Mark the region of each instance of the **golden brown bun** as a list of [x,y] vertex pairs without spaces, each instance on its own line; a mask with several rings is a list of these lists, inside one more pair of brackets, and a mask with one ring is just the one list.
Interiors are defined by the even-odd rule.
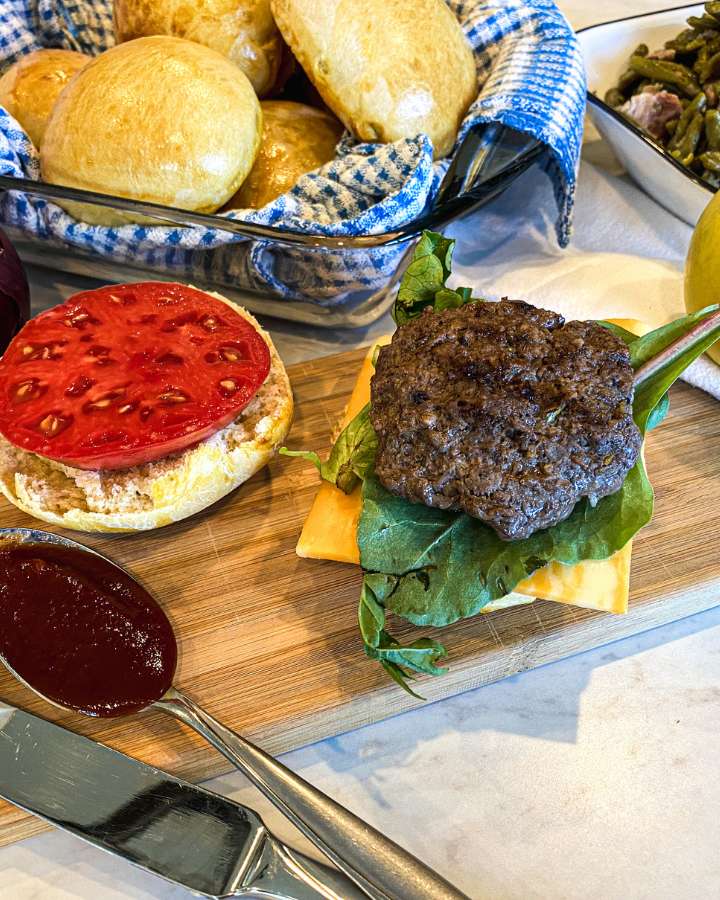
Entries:
[[443,0],[271,0],[272,11],[284,38],[329,107],[360,140],[390,142],[424,132],[432,138],[436,158],[446,156],[452,148],[462,118],[477,94],[477,78],[472,52],[458,22]]
[[[259,103],[248,79],[234,64],[218,53],[199,44],[172,37],[148,37],[116,46],[95,59],[74,78],[53,108],[41,149],[42,177],[49,182],[203,212],[215,212],[234,194],[252,167],[259,146],[262,123]],[[130,217],[105,208],[62,203],[65,208],[90,224],[114,225],[128,222]]]
[[269,0],[114,0],[114,24],[118,43],[150,35],[168,35],[188,39],[212,48],[232,60],[248,77],[258,95],[263,96],[272,90],[275,85],[282,58],[282,40],[271,13]]
[[304,104],[288,101],[262,101],[263,127],[260,150],[250,174],[229,203],[226,208],[260,208],[292,188],[300,176],[316,169],[334,157],[336,146],[343,132],[343,125],[330,114]]
[[0,80],[0,103],[20,124],[27,133],[35,146],[39,148],[51,112],[60,93],[73,75],[91,61],[92,57],[71,50],[55,49],[41,49],[26,55],[8,69]]
[[271,370],[266,380],[252,401],[230,425],[193,447],[156,461],[120,471],[95,471],[72,468],[17,448],[0,436],[0,490],[13,504],[34,517],[62,527],[81,531],[122,532],[146,530],[167,525],[201,511],[226,495],[266,465],[286,436],[292,420],[293,398],[287,374],[269,336],[249,313],[217,294],[212,294],[237,310],[262,334],[271,351]]

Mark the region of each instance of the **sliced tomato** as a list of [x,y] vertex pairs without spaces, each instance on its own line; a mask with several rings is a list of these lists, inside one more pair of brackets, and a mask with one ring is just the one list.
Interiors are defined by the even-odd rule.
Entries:
[[150,282],[102,288],[74,295],[68,301],[31,319],[18,333],[0,361],[0,432],[17,447],[72,466],[89,469],[120,469],[155,460],[198,443],[227,425],[247,406],[265,380],[270,368],[270,355],[266,342],[253,326],[227,304],[199,290],[175,283]]

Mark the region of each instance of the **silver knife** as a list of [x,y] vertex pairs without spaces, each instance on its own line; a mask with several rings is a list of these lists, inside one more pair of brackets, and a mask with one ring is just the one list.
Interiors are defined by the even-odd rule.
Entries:
[[358,900],[366,896],[343,874],[285,846],[272,836],[255,812],[235,802],[181,780],[31,714],[0,702],[0,797],[95,846],[197,894],[211,898],[256,897],[298,900]]

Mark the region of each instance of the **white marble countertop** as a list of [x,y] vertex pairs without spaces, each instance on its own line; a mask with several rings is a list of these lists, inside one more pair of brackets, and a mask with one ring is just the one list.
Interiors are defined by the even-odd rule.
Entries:
[[[285,755],[287,764],[425,860],[473,898],[500,900],[612,900],[702,898],[720,895],[720,781],[716,776],[720,747],[720,613],[718,609]],[[651,275],[643,290],[675,290],[691,231],[618,177],[601,144],[592,141],[586,148],[578,200],[575,235],[570,254],[592,282],[614,253],[612,291],[637,290],[637,261],[625,271],[629,253],[642,258]],[[567,258],[552,244],[550,196],[540,175],[528,175],[496,203],[454,227],[459,278],[490,293],[506,284],[547,284],[566,276]],[[187,894],[59,833],[50,833],[0,850],[0,896],[9,900],[184,898]],[[366,343],[369,335],[388,330],[382,321],[364,333],[321,335],[300,327],[268,323],[287,361]],[[560,0],[574,27],[653,9],[658,0]],[[278,835],[308,849],[286,823],[236,775],[211,780],[207,786],[255,807]],[[80,279],[33,271],[34,303],[43,307],[80,288]]]

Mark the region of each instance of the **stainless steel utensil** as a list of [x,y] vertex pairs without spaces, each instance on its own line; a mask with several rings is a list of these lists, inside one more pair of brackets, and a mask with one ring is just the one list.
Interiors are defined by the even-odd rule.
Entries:
[[[426,897],[435,900],[463,900],[464,895],[409,853],[247,740],[224,726],[177,689],[172,686],[165,696],[148,706],[176,717],[199,733],[232,763],[330,859],[373,900],[419,900]],[[67,538],[48,532],[32,529],[0,528],[0,540],[52,543],[99,556],[118,569],[115,563],[95,551]],[[59,706],[22,679],[3,659],[8,670],[45,700]]]
[[255,812],[231,800],[192,785],[95,742],[0,701],[0,797],[96,847],[196,893],[213,898],[248,897],[286,898],[294,900],[360,900],[362,893],[346,876],[289,848],[275,839]]

